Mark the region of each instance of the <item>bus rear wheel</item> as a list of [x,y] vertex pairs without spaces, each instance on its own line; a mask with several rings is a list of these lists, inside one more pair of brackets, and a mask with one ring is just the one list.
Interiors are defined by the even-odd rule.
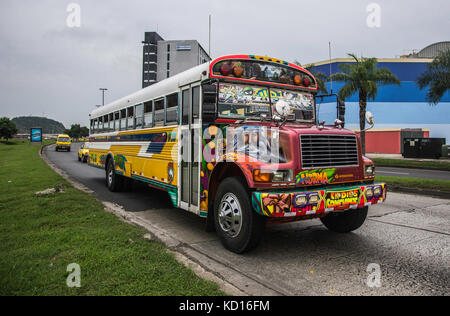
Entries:
[[264,232],[265,224],[265,217],[258,214],[252,209],[248,192],[242,183],[236,178],[226,178],[219,186],[214,202],[214,221],[216,230],[222,243],[226,249],[236,253],[242,253],[250,251],[257,246]]
[[339,233],[348,233],[353,231],[361,227],[365,221],[368,213],[368,206],[360,209],[350,210],[340,213],[331,213],[321,219],[322,223],[331,231]]
[[115,173],[115,169],[113,160],[111,159],[110,159],[107,166],[106,171],[106,182],[108,189],[112,192],[118,192],[122,190],[123,186],[123,177]]

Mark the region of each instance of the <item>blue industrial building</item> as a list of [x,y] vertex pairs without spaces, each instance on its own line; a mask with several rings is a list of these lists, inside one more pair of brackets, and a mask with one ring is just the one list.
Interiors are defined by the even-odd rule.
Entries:
[[[446,138],[446,143],[450,144],[450,92],[446,93],[438,105],[429,105],[426,100],[427,89],[420,90],[416,82],[418,77],[422,74],[440,51],[450,49],[450,42],[440,42],[429,46],[418,53],[391,59],[378,59],[378,68],[387,67],[401,82],[401,86],[392,85],[379,87],[378,95],[375,100],[368,101],[368,110],[374,114],[376,123],[375,128],[424,128],[430,130],[430,137]],[[358,95],[356,94],[346,100],[346,127],[359,128],[359,112]],[[331,63],[331,73],[341,72],[339,65],[346,63],[355,63],[353,58],[343,58],[314,63],[313,72],[320,72],[328,76],[330,72]],[[333,82],[333,92],[337,93],[344,84],[340,82]],[[329,93],[332,85],[328,81],[327,86]]]

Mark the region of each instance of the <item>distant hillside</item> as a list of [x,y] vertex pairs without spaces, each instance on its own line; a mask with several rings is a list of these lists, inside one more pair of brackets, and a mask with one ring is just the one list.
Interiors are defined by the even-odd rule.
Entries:
[[13,118],[12,120],[16,125],[16,126],[19,131],[18,133],[30,133],[30,128],[35,127],[43,127],[43,134],[55,134],[62,133],[65,129],[63,124],[54,120],[42,117],[26,116],[28,117],[21,117]]

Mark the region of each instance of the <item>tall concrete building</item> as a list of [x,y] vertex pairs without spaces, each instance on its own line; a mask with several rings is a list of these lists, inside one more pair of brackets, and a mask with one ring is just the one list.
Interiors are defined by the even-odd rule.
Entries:
[[175,40],[165,41],[160,35],[155,32],[146,32],[143,44],[143,66],[142,87],[144,88],[169,77],[211,60],[208,54],[196,40]]

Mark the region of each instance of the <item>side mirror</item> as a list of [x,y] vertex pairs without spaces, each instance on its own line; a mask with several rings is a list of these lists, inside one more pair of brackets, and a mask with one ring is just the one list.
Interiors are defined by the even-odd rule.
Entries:
[[371,112],[367,111],[365,116],[366,118],[366,122],[367,120],[368,124],[373,126],[374,124],[374,116]]
[[337,119],[334,121],[334,125],[337,127],[343,128],[344,124],[344,122],[339,119]]
[[371,112],[367,111],[365,116],[367,123],[371,126],[369,127],[364,129],[364,130],[356,132],[357,133],[365,132],[366,131],[374,127],[374,116]]
[[217,93],[218,93],[216,84],[203,84],[202,87],[202,95],[203,99],[202,110],[202,119],[203,123],[211,123],[215,121],[217,117]]

